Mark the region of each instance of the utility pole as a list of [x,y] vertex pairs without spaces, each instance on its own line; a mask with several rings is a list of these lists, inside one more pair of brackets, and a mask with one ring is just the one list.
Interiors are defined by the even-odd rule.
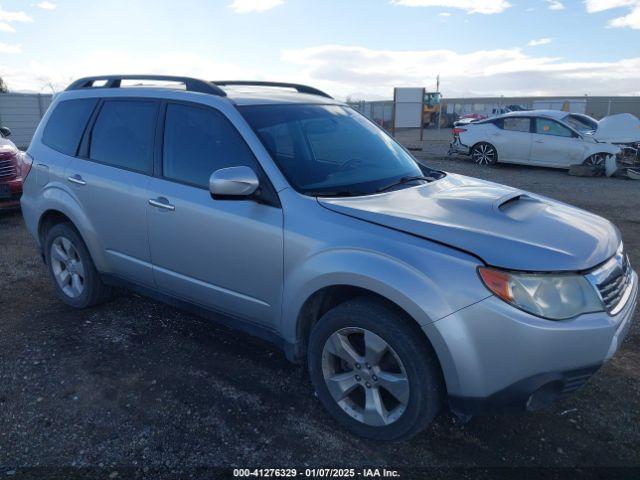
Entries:
[[442,106],[442,102],[440,93],[440,76],[438,73],[436,81],[436,95],[439,95],[438,104],[439,105],[437,121],[437,129],[440,130],[441,116]]

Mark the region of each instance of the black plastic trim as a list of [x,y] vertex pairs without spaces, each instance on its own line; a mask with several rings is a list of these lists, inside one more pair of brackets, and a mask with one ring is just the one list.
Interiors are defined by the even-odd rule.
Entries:
[[[95,76],[80,78],[69,85],[66,89],[68,91],[89,88],[120,88],[122,80],[146,80],[169,81],[184,83],[187,91],[203,93],[226,97],[226,92],[213,83],[190,77],[173,76],[163,75],[134,74],[132,75],[115,75]],[[93,84],[98,81],[105,81],[105,85],[97,87]]]
[[[572,379],[576,377],[590,377],[600,368],[601,364],[596,365],[576,370],[545,373],[532,376],[519,381],[487,397],[469,397],[449,395],[449,404],[451,411],[462,417],[466,417],[486,414],[531,411],[546,407],[562,395],[566,384],[570,384]],[[529,400],[532,395],[537,392],[544,397],[542,402],[534,406]]]

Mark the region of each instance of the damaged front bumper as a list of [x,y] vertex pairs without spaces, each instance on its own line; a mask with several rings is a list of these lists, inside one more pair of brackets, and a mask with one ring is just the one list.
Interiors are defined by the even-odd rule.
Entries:
[[640,142],[632,142],[634,143],[618,144],[616,145],[621,148],[621,152],[617,156],[617,160],[619,165],[625,167],[640,167]]

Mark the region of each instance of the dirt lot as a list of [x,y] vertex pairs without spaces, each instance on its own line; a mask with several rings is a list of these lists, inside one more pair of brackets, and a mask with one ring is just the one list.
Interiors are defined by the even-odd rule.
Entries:
[[[303,367],[290,365],[277,349],[255,338],[235,332],[130,293],[118,292],[111,303],[87,311],[73,311],[55,298],[45,270],[24,227],[20,213],[0,214],[0,357],[0,476],[32,466],[67,467],[97,467],[99,476],[124,478],[128,467],[192,474],[198,466],[320,466],[437,467],[446,473],[450,467],[507,467],[640,466],[640,331],[638,314],[623,348],[582,390],[540,413],[511,416],[479,417],[464,425],[444,413],[427,432],[403,444],[380,444],[359,439],[338,428],[317,402]],[[640,265],[640,182],[610,179],[570,177],[562,171],[502,166],[482,170],[464,160],[432,159],[427,163],[446,170],[473,175],[531,190],[583,207],[611,219],[622,231],[633,265]]]

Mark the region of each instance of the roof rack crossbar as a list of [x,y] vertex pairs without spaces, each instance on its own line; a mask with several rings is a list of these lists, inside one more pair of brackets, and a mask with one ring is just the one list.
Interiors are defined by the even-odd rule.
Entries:
[[[75,81],[68,86],[65,90],[77,90],[85,88],[120,88],[122,80],[147,80],[168,81],[184,83],[186,91],[210,94],[224,97],[226,94],[223,90],[213,83],[198,79],[189,77],[185,77],[162,75],[153,75],[143,74],[141,75],[115,75],[95,76],[82,78]],[[94,83],[99,81],[105,81],[104,85],[98,87],[94,87]]]
[[249,86],[291,88],[297,90],[299,93],[303,93],[322,96],[332,99],[332,97],[326,93],[314,87],[301,84],[279,82],[261,81],[226,80],[214,81],[212,83],[219,86]]

